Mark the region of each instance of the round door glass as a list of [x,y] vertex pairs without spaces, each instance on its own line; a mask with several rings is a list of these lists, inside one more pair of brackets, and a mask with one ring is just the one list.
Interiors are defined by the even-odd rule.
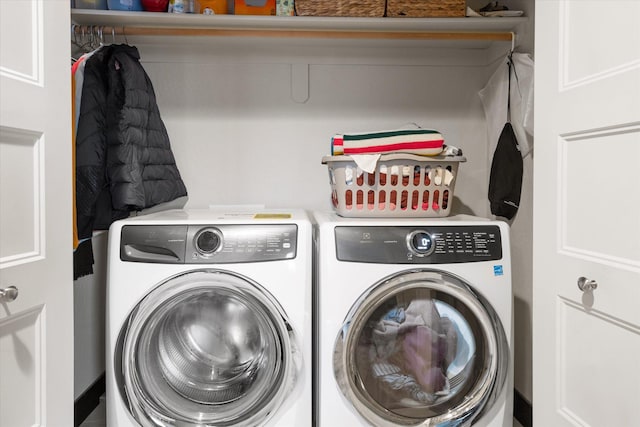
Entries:
[[200,271],[175,278],[150,293],[131,315],[123,349],[123,368],[127,395],[133,402],[139,418],[168,420],[197,425],[209,423],[223,425],[254,419],[262,413],[268,413],[286,379],[289,367],[287,327],[275,304],[252,283],[234,274],[217,271]]
[[[408,275],[386,281],[365,295],[352,309],[336,342],[334,365],[336,376],[343,392],[369,421],[376,422],[382,420],[400,425],[417,425],[426,420],[467,419],[485,404],[498,375],[496,366],[497,352],[504,352],[496,340],[496,327],[502,328],[498,319],[488,314],[479,299],[457,280],[450,278],[445,282],[442,275],[412,272]],[[479,396],[478,408],[468,409],[469,396]]]
[[[192,401],[210,405],[223,404],[239,399],[260,379],[260,367],[276,359],[278,341],[271,328],[264,326],[265,317],[254,311],[254,305],[244,297],[228,290],[214,289],[201,289],[187,292],[162,305],[151,324],[146,327],[138,344],[138,352],[144,356],[137,369],[143,374],[152,375],[159,371],[168,385],[181,395]],[[150,360],[156,366],[149,368]]]
[[368,318],[365,327],[357,334],[355,365],[358,375],[362,380],[362,387],[379,405],[401,416],[424,419],[439,414],[464,398],[482,366],[475,360],[482,360],[485,350],[480,327],[464,305],[444,294],[426,289],[418,288],[404,291],[386,298]]

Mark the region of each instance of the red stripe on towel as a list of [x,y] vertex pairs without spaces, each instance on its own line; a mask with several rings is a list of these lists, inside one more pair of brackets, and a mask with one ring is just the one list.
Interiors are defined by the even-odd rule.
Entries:
[[406,150],[436,149],[441,149],[445,140],[441,140],[421,141],[380,145],[355,148],[344,147],[344,155],[352,154],[381,153],[395,151],[400,152]]

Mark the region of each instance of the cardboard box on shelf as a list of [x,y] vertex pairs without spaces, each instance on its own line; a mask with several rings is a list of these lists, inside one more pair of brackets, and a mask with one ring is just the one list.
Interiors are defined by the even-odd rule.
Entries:
[[276,0],[235,0],[234,5],[235,11],[233,12],[237,15],[276,15]]
[[199,0],[199,12],[202,14],[208,14],[206,15],[215,14],[228,14],[227,4],[227,0]]

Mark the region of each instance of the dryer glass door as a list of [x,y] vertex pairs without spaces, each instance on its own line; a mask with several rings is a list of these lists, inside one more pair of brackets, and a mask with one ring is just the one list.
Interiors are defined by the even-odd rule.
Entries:
[[173,425],[188,426],[214,425],[253,426],[262,425],[277,408],[290,389],[297,367],[292,355],[297,353],[293,347],[295,342],[292,331],[280,306],[268,292],[249,279],[234,273],[218,270],[198,270],[176,276],[162,283],[145,297],[132,312],[121,334],[121,349],[116,356],[116,372],[121,372],[121,391],[134,417],[143,425]]
[[458,425],[475,419],[492,405],[504,386],[509,362],[508,344],[501,322],[487,301],[460,278],[449,273],[435,270],[411,270],[388,277],[366,291],[351,309],[337,338],[334,350],[334,373],[341,391],[363,417],[376,426],[393,426],[404,425],[419,426]]

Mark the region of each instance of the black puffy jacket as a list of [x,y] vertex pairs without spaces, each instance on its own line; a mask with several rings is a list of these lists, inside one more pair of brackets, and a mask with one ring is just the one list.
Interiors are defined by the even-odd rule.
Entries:
[[107,229],[114,220],[128,216],[129,212],[141,210],[185,196],[187,192],[177,167],[166,129],[160,115],[151,81],[139,61],[140,57],[137,48],[126,45],[112,45],[102,47],[90,57],[85,65],[84,80],[76,140],[76,208],[79,239],[91,237],[93,230]]

